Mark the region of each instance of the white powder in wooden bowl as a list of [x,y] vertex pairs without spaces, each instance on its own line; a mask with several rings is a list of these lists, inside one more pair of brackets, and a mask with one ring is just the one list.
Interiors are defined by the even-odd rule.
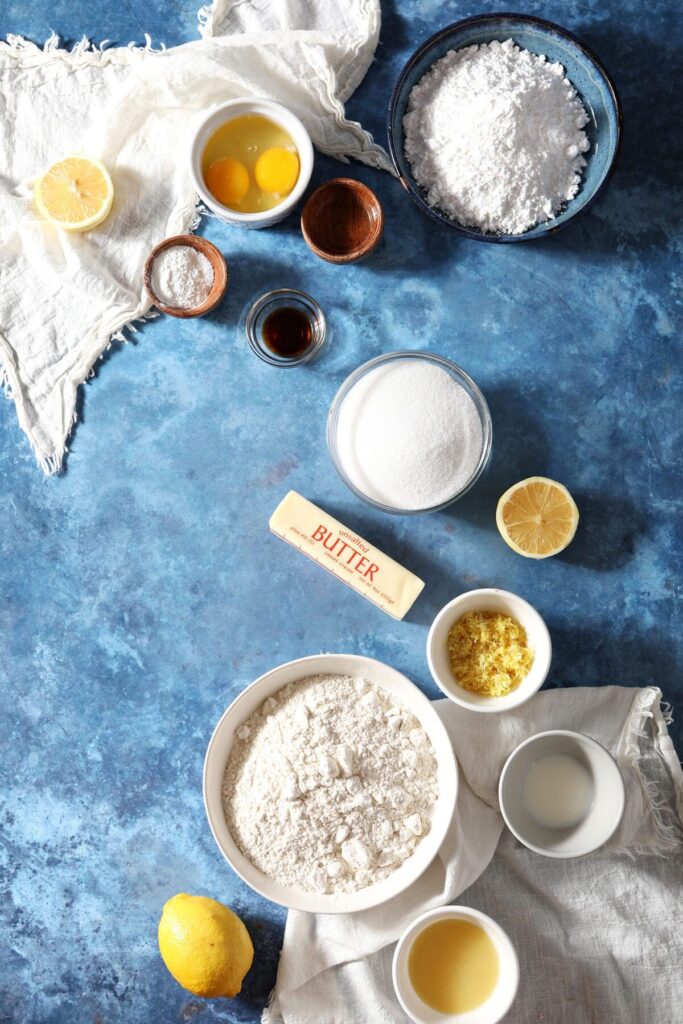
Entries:
[[432,809],[438,795],[437,764],[429,738],[414,715],[393,701],[385,691],[359,677],[316,675],[285,685],[238,728],[223,781],[223,805],[228,827],[239,849],[258,869],[276,881],[309,893],[352,892],[384,879],[407,859],[431,828]]
[[189,245],[176,245],[162,250],[155,258],[152,266],[151,281],[152,291],[163,304],[171,308],[182,309],[194,309],[206,300],[213,284],[214,274],[211,262],[203,253]]

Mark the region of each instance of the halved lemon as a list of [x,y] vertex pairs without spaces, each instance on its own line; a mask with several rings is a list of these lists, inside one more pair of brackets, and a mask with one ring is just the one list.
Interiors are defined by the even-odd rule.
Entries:
[[55,163],[35,182],[34,193],[36,206],[43,217],[61,229],[72,232],[86,231],[102,223],[110,212],[114,196],[113,184],[105,167],[101,162],[84,157],[72,156]]
[[499,500],[496,513],[496,523],[502,537],[515,552],[527,557],[539,559],[555,555],[568,546],[575,534],[579,519],[579,510],[565,485],[544,477],[530,477],[510,487]]

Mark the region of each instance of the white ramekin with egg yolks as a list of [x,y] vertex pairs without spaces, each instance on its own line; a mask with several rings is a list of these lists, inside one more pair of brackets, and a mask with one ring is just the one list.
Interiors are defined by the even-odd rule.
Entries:
[[[268,227],[282,220],[293,210],[309,183],[313,167],[313,147],[308,132],[300,120],[284,106],[271,100],[261,99],[241,99],[228,102],[215,109],[200,125],[194,137],[191,152],[191,170],[194,184],[202,201],[217,217],[225,222],[250,228]],[[256,212],[242,212],[220,202],[211,192],[205,179],[204,156],[211,139],[219,128],[231,120],[251,115],[257,115],[269,119],[289,134],[296,148],[298,159],[298,174],[294,186],[280,202],[270,208]],[[291,169],[284,166],[282,159],[261,162],[259,173],[263,185],[277,184],[286,177],[285,171]],[[225,183],[230,186],[226,195],[228,200],[239,185],[243,173],[236,167],[230,167]]]

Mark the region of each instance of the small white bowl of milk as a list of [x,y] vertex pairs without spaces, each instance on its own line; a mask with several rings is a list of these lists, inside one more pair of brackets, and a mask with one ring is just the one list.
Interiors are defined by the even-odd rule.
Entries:
[[625,800],[623,779],[616,763],[609,753],[593,739],[581,733],[558,730],[536,734],[519,745],[506,761],[499,781],[499,801],[502,814],[509,829],[528,848],[542,855],[557,858],[579,857],[594,851],[611,839],[621,820]]

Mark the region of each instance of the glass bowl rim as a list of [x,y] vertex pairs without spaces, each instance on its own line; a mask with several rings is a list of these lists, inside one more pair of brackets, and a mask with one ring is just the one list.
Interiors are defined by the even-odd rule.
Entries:
[[[328,413],[326,427],[326,441],[331,460],[336,473],[348,488],[364,502],[388,514],[406,516],[421,515],[439,511],[451,505],[471,489],[484,472],[491,456],[493,428],[490,410],[481,389],[464,369],[448,358],[429,352],[418,350],[399,350],[394,352],[381,354],[360,365],[345,378],[335,394]],[[435,505],[417,509],[403,509],[390,506],[371,498],[358,489],[348,478],[341,464],[336,445],[336,428],[343,401],[358,381],[379,365],[405,358],[411,358],[430,362],[445,370],[461,384],[472,399],[478,414],[482,428],[482,449],[476,467],[467,483],[446,500]]]
[[[318,353],[326,340],[327,328],[325,316],[317,301],[309,294],[299,289],[289,288],[280,288],[263,293],[251,303],[246,316],[245,331],[250,348],[261,360],[271,365],[283,368],[288,368],[306,363]],[[316,338],[313,344],[299,356],[278,358],[275,354],[271,354],[260,344],[255,331],[256,319],[270,302],[289,297],[300,304],[307,306],[314,316],[316,329]]]

